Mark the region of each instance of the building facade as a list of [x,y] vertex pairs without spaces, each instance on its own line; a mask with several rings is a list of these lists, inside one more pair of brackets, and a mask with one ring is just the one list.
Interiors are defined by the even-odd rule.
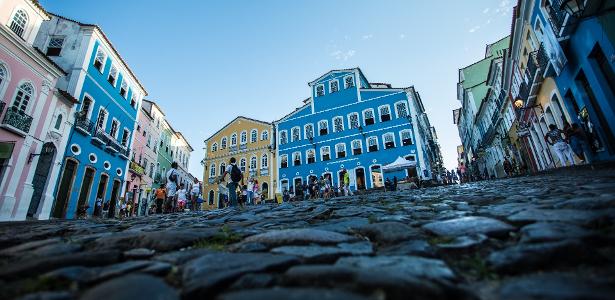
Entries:
[[[38,30],[42,23],[51,17],[36,1],[26,0],[7,0],[0,2],[0,100],[0,196],[0,221],[11,220],[23,220],[27,218],[47,219],[54,199],[53,190],[63,151],[66,146],[74,109],[75,99],[62,90],[56,88],[56,81],[67,73],[33,46]],[[47,51],[48,56],[54,52]]]
[[[425,150],[419,141],[428,141],[419,133],[419,129],[432,132],[428,120],[418,120],[424,117],[421,103],[416,103],[420,98],[413,88],[392,88],[390,84],[370,83],[359,68],[330,71],[309,84],[311,97],[304,101],[304,105],[288,115],[275,122],[279,173],[277,179],[277,191],[281,193],[285,190],[294,191],[296,186],[308,182],[311,178],[330,177],[332,184],[338,186],[343,183],[342,170],[346,169],[350,174],[350,187],[354,190],[361,190],[383,186],[384,179],[391,177],[403,178],[407,176],[431,179],[432,173]],[[394,161],[398,156],[416,162],[416,167],[408,172],[400,171],[384,174],[381,167]]]
[[178,164],[179,183],[185,185],[186,189],[190,188],[194,182],[194,181],[189,172],[189,162],[190,156],[194,149],[192,147],[185,138],[181,132],[177,131],[172,137],[172,147],[171,154],[172,152],[173,161],[177,162]]
[[205,167],[203,176],[202,191],[205,207],[209,209],[221,207],[221,196],[218,190],[218,180],[228,165],[231,157],[236,159],[238,167],[242,170],[244,177],[244,183],[247,184],[249,178],[255,178],[259,183],[263,196],[269,199],[274,197],[277,175],[277,165],[275,159],[275,148],[272,123],[239,116],[227,124],[211,136],[205,140],[205,157],[202,162]]
[[157,155],[154,151],[154,147],[159,133],[156,129],[154,119],[150,113],[151,106],[145,105],[145,99],[138,115],[138,124],[133,133],[134,137],[134,141],[131,148],[131,159],[129,165],[129,179],[125,192],[125,198],[134,203],[134,209],[132,213],[136,215],[146,215],[151,201],[150,200],[153,194],[152,189],[155,164],[157,163]]
[[[58,81],[57,87],[66,91],[80,102],[76,118],[61,165],[61,170],[57,183],[55,200],[50,217],[59,218],[74,218],[79,212],[94,215],[96,199],[100,197],[108,210],[105,216],[113,218],[118,211],[117,206],[127,183],[130,149],[134,138],[133,133],[137,120],[137,113],[140,108],[142,99],[146,92],[144,88],[99,27],[95,25],[82,23],[53,14],[51,20],[43,22],[34,43],[39,49],[47,49],[60,45],[58,55],[50,58],[70,74]],[[58,38],[63,43],[57,43]],[[100,215],[102,211],[95,211]]]

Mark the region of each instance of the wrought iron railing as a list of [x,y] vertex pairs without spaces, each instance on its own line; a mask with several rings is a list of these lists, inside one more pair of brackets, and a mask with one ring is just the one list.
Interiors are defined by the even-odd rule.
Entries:
[[135,173],[140,175],[144,175],[145,174],[145,170],[143,166],[139,165],[137,162],[131,161],[130,160],[129,169]]
[[9,125],[25,133],[29,132],[33,119],[32,117],[20,111],[14,107],[10,107],[7,111],[2,122],[4,124]]
[[550,60],[548,53],[544,45],[545,44],[541,44],[537,52],[536,53],[536,61],[540,70],[540,74],[544,74]]
[[572,27],[576,22],[574,16],[570,15],[564,10],[562,5],[565,0],[551,0],[549,5],[546,8],[549,18],[548,18],[552,28],[555,34],[558,38],[565,37],[570,34],[573,28]]
[[91,134],[94,128],[94,122],[93,122],[86,117],[84,116],[82,117],[78,117],[75,121],[75,127],[78,129],[80,129],[89,134]]
[[6,105],[6,103],[4,102],[0,102],[0,114],[3,112]]
[[120,145],[118,151],[118,155],[123,158],[127,160],[130,155],[130,151],[126,146]]
[[530,90],[528,85],[524,82],[522,82],[520,86],[519,91],[518,98],[525,100],[527,100],[528,99]]

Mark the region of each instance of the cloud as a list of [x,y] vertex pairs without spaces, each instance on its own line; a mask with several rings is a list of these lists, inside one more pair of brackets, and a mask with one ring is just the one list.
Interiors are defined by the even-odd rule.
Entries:
[[405,39],[406,35],[402,33],[402,34],[399,35],[399,37],[401,40]]
[[348,35],[345,35],[344,38],[344,40],[349,40],[352,38]]
[[483,10],[483,14],[485,14],[489,12],[490,8],[486,8]]
[[469,33],[472,33],[478,30],[479,28],[480,30],[480,26],[476,26],[472,27],[469,31]]
[[373,34],[367,34],[369,35],[364,35],[362,36],[363,40],[367,40],[372,38],[373,36]]
[[347,60],[355,55],[356,51],[351,49],[352,50],[345,51],[337,50],[330,53],[330,57],[331,56],[338,60],[342,60],[346,61]]

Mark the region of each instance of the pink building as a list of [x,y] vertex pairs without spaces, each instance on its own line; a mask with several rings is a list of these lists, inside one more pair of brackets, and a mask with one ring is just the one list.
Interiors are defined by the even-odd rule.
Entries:
[[[54,199],[54,187],[60,169],[61,161],[73,120],[75,99],[66,93],[55,88],[57,79],[67,74],[41,51],[31,46],[42,22],[51,18],[35,0],[5,0],[0,2],[0,189],[0,221],[9,220],[23,220],[27,218],[47,219]],[[58,37],[45,50],[47,55],[53,55],[61,51],[63,41],[62,37]]]

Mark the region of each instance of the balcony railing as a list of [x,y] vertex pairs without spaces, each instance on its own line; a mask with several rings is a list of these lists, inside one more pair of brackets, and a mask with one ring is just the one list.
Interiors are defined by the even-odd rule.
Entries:
[[573,30],[573,26],[576,22],[573,16],[570,15],[563,9],[562,4],[565,1],[559,0],[551,0],[550,5],[547,5],[546,9],[548,13],[549,17],[549,21],[552,27],[555,34],[558,38],[564,38],[568,36]]
[[125,146],[124,145],[120,145],[118,151],[118,156],[122,158],[123,159],[127,160],[130,154],[130,150]]
[[519,92],[518,97],[519,98],[526,100],[528,99],[529,95],[529,86],[524,82],[522,82],[519,88]]
[[144,167],[139,165],[139,164],[133,161],[130,161],[129,167],[129,171],[130,170],[136,174],[140,175],[144,175],[145,173]]
[[0,114],[3,112],[6,105],[6,103],[4,102],[0,102]]
[[92,142],[96,143],[100,145],[105,145],[109,143],[109,139],[107,134],[105,133],[104,129],[97,127],[96,129],[95,127],[94,133],[92,137]]
[[95,124],[86,117],[82,116],[83,117],[78,117],[75,121],[75,129],[83,134],[89,135],[93,132],[94,126]]
[[32,117],[20,111],[14,107],[10,107],[7,111],[2,122],[3,125],[7,125],[11,128],[18,130],[21,135],[25,135],[29,132],[33,119]]

